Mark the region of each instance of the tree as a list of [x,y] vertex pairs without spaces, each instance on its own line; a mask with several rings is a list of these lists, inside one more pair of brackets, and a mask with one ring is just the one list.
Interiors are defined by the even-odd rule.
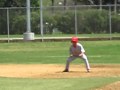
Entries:
[[[114,0],[102,0],[102,4],[104,5],[109,4],[114,4]],[[101,0],[91,0],[95,3],[93,4],[99,5],[100,1]]]
[[[0,3],[0,7],[25,7],[26,5],[26,0],[1,0]],[[31,0],[31,5],[32,7],[36,7],[39,6],[39,0]]]
[[53,0],[51,0],[52,6],[54,6],[55,1]]
[[13,0],[6,0],[4,3],[4,7],[9,7],[18,6],[16,2]]
[[74,5],[83,4],[94,4],[94,1],[92,0],[73,0],[74,4]]
[[66,8],[67,0],[64,0],[64,11]]
[[51,1],[52,6],[51,4],[52,8],[52,12],[54,12],[54,7],[53,7],[55,2],[56,1],[52,0]]
[[103,0],[103,4],[114,4],[114,0]]
[[[75,6],[76,5],[80,3],[87,4],[94,4],[99,5],[100,4],[100,0],[73,0]],[[102,0],[102,4],[106,5],[107,4],[114,4],[114,0]]]

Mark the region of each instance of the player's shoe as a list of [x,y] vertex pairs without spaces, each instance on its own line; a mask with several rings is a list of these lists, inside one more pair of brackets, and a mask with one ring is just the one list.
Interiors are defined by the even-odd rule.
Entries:
[[70,72],[68,71],[70,70],[66,69],[62,72]]
[[90,69],[87,69],[88,74],[90,71]]

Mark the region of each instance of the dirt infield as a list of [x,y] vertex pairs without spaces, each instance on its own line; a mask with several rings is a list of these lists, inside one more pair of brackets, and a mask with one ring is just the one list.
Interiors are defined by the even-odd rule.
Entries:
[[0,77],[9,77],[26,78],[69,78],[86,77],[112,77],[110,76],[115,77],[120,76],[120,65],[92,65],[91,68],[91,72],[89,73],[87,73],[84,65],[72,65],[70,66],[70,70],[69,74],[68,72],[62,72],[64,69],[64,65],[50,64],[26,64],[28,65],[22,64],[10,64],[6,65],[0,65]]

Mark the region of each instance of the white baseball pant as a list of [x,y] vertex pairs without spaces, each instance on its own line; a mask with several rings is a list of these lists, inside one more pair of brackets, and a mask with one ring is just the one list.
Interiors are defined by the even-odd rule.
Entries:
[[66,64],[66,69],[70,70],[69,69],[69,66],[70,62],[76,59],[77,58],[82,58],[80,59],[84,60],[84,62],[86,66],[87,71],[90,70],[90,66],[86,55],[84,53],[83,56],[79,57],[80,56],[72,56],[68,57]]

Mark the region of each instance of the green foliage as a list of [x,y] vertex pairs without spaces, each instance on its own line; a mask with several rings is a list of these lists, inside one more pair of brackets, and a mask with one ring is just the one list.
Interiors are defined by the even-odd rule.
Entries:
[[75,33],[74,26],[75,26],[74,23],[75,22],[74,19],[74,13],[72,12],[66,12],[68,13],[63,13],[63,15],[62,15],[57,19],[57,23],[56,28],[57,26],[58,30],[62,32],[62,33],[71,34]]
[[0,3],[0,7],[3,6],[4,6],[5,0],[1,0]]
[[[25,33],[26,27],[26,19],[25,15],[21,14],[24,12],[20,10],[20,11],[15,12],[18,14],[14,16],[16,17],[12,16],[11,18],[12,22],[10,23],[11,25],[10,27],[11,31],[10,29],[10,34],[23,34],[24,31]],[[21,28],[21,26],[22,26],[22,27]]]
[[7,32],[7,20],[5,16],[6,16],[6,10],[2,9],[0,11],[0,18],[1,16],[0,21],[0,27],[1,31],[0,29],[0,34],[6,34]]
[[[77,11],[77,25],[78,31],[76,32],[81,33],[107,33],[111,32],[109,30],[109,20],[108,11],[106,10],[99,11],[98,9],[87,9],[89,10],[85,10]],[[51,19],[52,17],[54,21],[53,24],[54,26],[52,27],[56,27],[60,32],[67,34],[74,34],[75,32],[75,15],[74,11],[71,10],[71,11],[68,10],[67,12],[65,9],[64,13],[61,13],[59,12],[52,16],[52,15],[51,13],[51,17],[49,16]],[[113,34],[114,32],[119,33],[119,25],[120,21],[118,15],[113,15],[112,22],[112,26]],[[44,18],[44,19],[48,17],[46,14]],[[49,22],[51,22],[50,20]]]
[[[25,7],[26,5],[26,0],[4,0],[0,1],[0,7]],[[39,6],[39,0],[29,0],[31,1],[31,5],[32,7],[37,6],[35,7]]]
[[[57,30],[61,33],[70,34],[74,34],[75,32],[75,8],[73,7],[67,7],[66,9],[62,7],[46,7],[51,4],[51,1],[47,2],[47,0],[44,0],[43,15],[43,26],[44,34],[53,34],[54,29],[55,30]],[[109,14],[108,10],[103,9],[101,12],[99,9],[94,8],[86,9],[89,7],[78,7],[76,8],[77,12],[77,29],[78,29],[77,33],[90,33],[88,34],[95,33],[109,33]],[[10,34],[20,34],[25,32],[26,30],[26,8],[21,8],[23,9],[11,9],[9,10],[10,16],[9,14],[10,20]],[[31,8],[31,30],[36,34],[40,34],[40,9],[38,8]],[[7,34],[7,26],[6,9],[0,9],[1,14],[0,15],[0,28],[1,26],[0,34]],[[112,33],[118,33],[120,32],[119,27],[120,29],[119,22],[120,24],[120,19],[119,15],[115,14],[112,14]],[[40,2],[37,0],[31,0],[31,6],[36,6],[38,7]],[[24,0],[20,1],[19,0],[15,3],[22,5],[23,2],[25,5],[25,1]],[[1,1],[0,4],[2,5],[4,2]],[[45,23],[47,22],[48,24]],[[57,0],[56,2],[58,2]],[[25,6],[24,4],[23,6]]]
[[112,33],[116,33],[116,32],[120,33],[120,16],[116,14],[112,16]]
[[[81,16],[79,18],[81,19],[77,21],[80,22],[78,23],[79,27],[80,31],[78,32],[83,33],[104,33],[109,32],[107,30],[109,29],[107,27],[108,15],[107,16],[108,12],[104,10],[103,11],[99,11],[96,9],[92,9],[90,10],[91,9],[87,10],[80,12],[81,13],[77,16]],[[80,26],[79,24],[80,23]]]
[[[108,11],[106,10],[98,11],[100,10],[94,9],[87,9],[89,10],[85,10],[77,11],[77,19],[78,33],[109,33],[109,25],[108,21],[109,21],[108,15]],[[70,34],[76,33],[75,32],[75,16],[73,11],[67,11],[69,12],[62,13],[62,15],[61,16],[57,14],[56,15],[57,19],[56,20],[57,23],[56,27],[59,28],[57,29],[63,33]],[[120,20],[118,19],[117,19],[118,21]],[[113,19],[113,24],[114,22],[114,21]],[[115,23],[119,23],[117,22],[115,22]],[[117,30],[115,29],[114,29],[115,31]]]

